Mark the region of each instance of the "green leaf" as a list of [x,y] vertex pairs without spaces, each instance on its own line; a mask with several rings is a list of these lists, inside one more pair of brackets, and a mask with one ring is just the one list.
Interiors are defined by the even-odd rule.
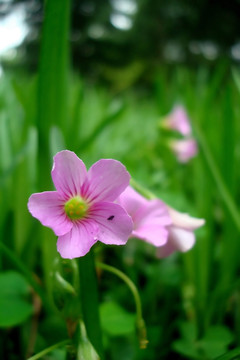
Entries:
[[181,333],[181,338],[178,340],[174,341],[173,346],[174,350],[188,358],[193,359],[200,359],[201,357],[199,353],[199,344],[197,341],[197,331],[196,324],[191,322],[182,322],[179,324],[179,328]]
[[30,289],[24,277],[19,274],[20,273],[10,271],[0,274],[0,286],[1,290],[0,297],[0,327],[8,327],[15,326],[23,322],[32,314],[33,310],[33,306],[28,302],[27,298]]
[[173,344],[173,349],[177,352],[186,357],[190,359],[202,359],[202,358],[199,354],[199,352],[196,346],[193,342],[185,340],[186,339],[182,339],[175,341]]
[[10,153],[12,152],[11,145],[9,139],[9,119],[8,119],[6,114],[5,113],[0,115],[0,170],[2,171],[6,171],[11,163],[12,154]]
[[201,342],[202,347],[207,356],[211,358],[219,356],[225,352],[227,351],[227,347],[233,340],[233,336],[229,329],[223,326],[212,326],[207,330],[206,334]]
[[45,13],[42,31],[42,37],[40,57],[38,96],[38,106],[37,123],[40,133],[40,143],[45,140],[46,133],[48,134],[49,130],[53,124],[60,124],[63,126],[66,122],[68,116],[67,113],[68,93],[67,88],[69,64],[69,43],[68,39],[69,33],[71,0],[65,0],[59,1],[57,0],[45,1]]
[[229,329],[223,326],[212,326],[208,328],[203,338],[198,340],[197,339],[196,327],[191,323],[184,322],[180,324],[180,329],[182,338],[174,342],[173,347],[179,353],[192,359],[202,359],[203,355],[204,358],[211,359],[221,355],[222,354],[227,351],[227,347],[233,340],[233,336]]
[[135,331],[135,315],[127,312],[124,309],[114,302],[106,302],[100,305],[100,317],[102,325],[103,330],[107,332],[111,336],[116,336],[127,335]]

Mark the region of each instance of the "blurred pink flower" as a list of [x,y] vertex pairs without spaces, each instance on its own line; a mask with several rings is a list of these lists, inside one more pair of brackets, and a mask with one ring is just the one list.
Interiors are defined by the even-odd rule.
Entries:
[[172,111],[166,117],[162,122],[161,124],[164,128],[176,130],[177,131],[184,136],[188,136],[190,135],[192,131],[189,118],[183,106],[179,105],[175,105]]
[[175,251],[179,251],[184,252],[190,249],[195,244],[195,239],[194,230],[204,225],[205,220],[191,217],[187,214],[181,213],[169,207],[159,199],[148,200],[133,189],[132,187],[128,186],[124,192],[119,197],[117,201],[127,212],[132,217],[133,223],[133,230],[131,237],[139,238],[157,247],[157,257],[164,257],[169,255]]
[[48,191],[31,195],[28,202],[28,208],[31,214],[40,221],[43,225],[51,228],[58,237],[57,248],[62,257],[71,259],[85,255],[98,240],[106,244],[112,244],[121,245],[126,243],[132,231],[132,221],[130,217],[121,206],[112,202],[122,193],[122,191],[128,186],[130,177],[124,166],[120,162],[110,159],[102,159],[92,165],[88,172],[83,162],[78,158],[76,154],[70,151],[65,150],[56,154],[52,171],[52,179],[57,191]]
[[177,251],[185,252],[191,249],[195,243],[195,235],[193,231],[198,228],[205,224],[205,221],[206,220],[192,217],[187,214],[179,212],[169,207],[168,206],[168,210],[172,220],[172,224],[168,227],[169,235],[168,240],[166,244],[162,246],[157,248],[157,256],[161,258],[168,256],[174,252]]
[[131,237],[135,237],[146,241],[158,247],[166,244],[168,236],[168,232],[167,228],[172,222],[168,212],[167,206],[160,200],[156,199],[148,200],[138,193],[132,187],[128,186],[125,191],[121,194],[117,200],[117,203],[121,205],[127,212],[131,217],[133,221],[133,231]]
[[176,140],[171,140],[169,143],[169,147],[172,149],[176,156],[179,162],[184,163],[188,162],[189,160],[197,155],[198,151],[198,146],[196,141],[192,138],[184,138],[186,139]]

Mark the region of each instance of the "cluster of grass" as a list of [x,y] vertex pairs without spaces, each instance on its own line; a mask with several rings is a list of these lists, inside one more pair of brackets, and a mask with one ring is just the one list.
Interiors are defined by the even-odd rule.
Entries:
[[[197,232],[197,242],[194,248],[186,254],[176,254],[164,260],[155,259],[154,248],[140,241],[130,240],[125,247],[96,247],[96,256],[126,273],[138,287],[143,305],[143,312],[147,327],[149,343],[147,350],[138,350],[134,328],[134,303],[125,284],[110,274],[99,272],[99,285],[101,300],[100,311],[107,355],[109,359],[144,359],[169,358],[212,359],[239,345],[239,237],[239,217],[236,206],[239,195],[239,146],[238,141],[240,129],[238,118],[240,114],[238,82],[238,74],[222,64],[213,74],[207,68],[200,68],[195,72],[182,68],[159,70],[154,79],[151,92],[134,90],[115,95],[104,89],[76,78],[69,83],[71,89],[67,123],[59,125],[57,120],[45,133],[45,144],[49,149],[48,158],[44,159],[44,167],[40,168],[39,154],[42,150],[37,140],[39,129],[36,125],[36,78],[17,79],[12,75],[3,75],[1,79],[0,99],[1,213],[0,219],[1,233],[1,269],[0,284],[5,290],[0,294],[1,357],[8,353],[8,359],[22,358],[34,348],[35,352],[67,338],[65,323],[52,308],[52,293],[55,287],[53,274],[57,257],[56,238],[49,229],[43,229],[27,212],[27,199],[32,192],[39,191],[39,171],[45,171],[40,176],[49,186],[42,191],[52,189],[50,174],[52,156],[61,149],[71,149],[89,166],[100,158],[115,158],[123,162],[135,179],[173,207],[192,215],[206,219],[206,226]],[[171,134],[160,127],[161,117],[169,111],[175,102],[181,102],[186,106],[200,146],[199,155],[186,164],[179,164],[169,149],[164,145]],[[52,351],[51,359],[64,358],[64,350]],[[38,302],[40,294],[43,305]]]

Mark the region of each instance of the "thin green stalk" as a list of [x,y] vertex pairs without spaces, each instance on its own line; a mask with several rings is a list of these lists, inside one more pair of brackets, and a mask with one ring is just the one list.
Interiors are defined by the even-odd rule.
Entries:
[[[204,214],[204,216],[207,220],[207,224],[205,228],[205,236],[202,236],[196,243],[193,250],[189,254],[185,254],[192,258],[192,269],[188,276],[192,278],[192,284],[194,284],[195,291],[194,302],[198,327],[198,335],[200,339],[205,332],[208,326],[206,314],[209,308],[208,304],[209,300],[209,288],[212,280],[213,248],[213,244],[214,240],[213,237],[208,235],[212,226],[211,222],[212,216],[212,210],[211,206],[212,202],[212,196],[211,187],[208,186],[210,179],[209,175],[202,176],[205,169],[205,165],[200,157],[199,159],[196,159],[195,166],[194,178],[199,180],[194,182],[195,190],[195,194],[194,204],[199,214]],[[204,260],[204,267],[203,264],[203,258]]]
[[236,348],[232,350],[227,353],[216,358],[213,360],[228,360],[239,359],[240,353],[240,347]]
[[[233,88],[226,84],[223,101],[223,120],[229,119],[227,121],[223,121],[222,134],[222,144],[227,144],[222,148],[221,161],[222,176],[226,185],[231,193],[233,198],[237,197],[238,192],[235,184],[236,182],[235,170],[237,166],[235,154],[235,149],[238,143],[237,132],[237,122],[236,124],[237,117],[234,112],[234,108],[232,105],[233,94],[232,89]],[[239,234],[233,223],[232,217],[227,213],[223,225],[222,248],[222,254],[224,254],[221,259],[222,275],[221,273],[222,278],[221,285],[225,287],[228,284],[233,282],[238,268],[239,260],[238,254],[240,249],[239,238]]]
[[28,360],[35,360],[40,359],[45,355],[51,352],[56,349],[70,344],[72,342],[69,340],[66,340],[59,342],[49,347],[34,355],[27,359]]
[[35,281],[31,273],[22,261],[15,255],[13,251],[12,251],[2,242],[0,242],[0,248],[3,253],[12,263],[15,267],[17,269],[23,274],[28,282],[40,297],[42,301],[44,306],[51,312],[56,311],[56,310],[52,304],[46,296],[43,290],[39,284]]
[[[223,229],[224,231],[222,245],[221,270],[221,278],[216,284],[217,294],[221,288],[225,289],[233,280],[234,272],[236,271],[237,263],[236,255],[239,247],[236,231],[238,234],[240,230],[240,214],[233,197],[231,194],[233,180],[231,176],[233,156],[232,144],[225,152],[224,157],[222,156],[222,174],[219,168],[210,149],[205,136],[200,127],[196,124],[194,124],[194,128],[201,147],[202,153],[210,174],[214,181],[218,190],[220,196],[227,211],[227,215]],[[204,305],[202,310],[206,315],[206,308],[209,322],[215,316],[222,320],[225,312],[225,298],[222,297],[218,298],[219,309],[216,314],[216,308],[211,307],[207,304],[206,299],[208,303],[211,298],[207,300],[209,279],[211,274],[206,272],[207,266],[203,267],[201,263],[198,271],[201,276],[202,285],[206,285],[202,292],[199,293],[203,295]],[[212,240],[207,239],[197,246],[202,251],[197,256],[196,260],[205,258],[210,255],[211,248],[208,248],[207,240],[210,246]],[[226,129],[223,129],[225,136],[224,140],[226,144],[234,141],[233,136],[234,128],[230,128],[227,135],[226,133]],[[232,122],[233,120],[229,112],[230,102],[228,96],[225,100],[226,113]],[[198,321],[202,322],[203,317],[201,313]],[[198,299],[201,298],[199,294]]]
[[148,199],[156,199],[157,197],[156,195],[149,190],[142,186],[135,180],[132,177],[130,180],[130,185],[137,191],[142,195]]
[[109,265],[103,263],[97,262],[96,261],[96,266],[104,270],[114,274],[124,281],[129,288],[133,295],[136,307],[137,322],[137,326],[138,334],[140,345],[141,348],[146,348],[148,341],[146,337],[146,329],[142,314],[142,309],[140,296],[137,288],[130,278],[128,276],[118,269]]
[[96,266],[104,270],[114,274],[120,278],[124,281],[131,291],[133,295],[135,302],[136,308],[136,312],[137,316],[139,319],[142,318],[142,312],[141,301],[139,293],[136,286],[128,276],[118,269],[114,267],[103,263],[97,262],[96,261]]
[[194,127],[205,158],[207,165],[214,180],[218,188],[220,194],[231,216],[233,221],[239,232],[240,232],[240,219],[239,212],[235,203],[224,181],[215,161],[211,152],[209,148],[206,140],[202,132],[199,127],[195,124],[195,126]]

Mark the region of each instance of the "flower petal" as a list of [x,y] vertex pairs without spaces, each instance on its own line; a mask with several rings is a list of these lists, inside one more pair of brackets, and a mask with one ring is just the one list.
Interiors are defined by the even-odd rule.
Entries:
[[160,246],[166,243],[168,236],[168,227],[171,223],[171,219],[168,214],[167,207],[159,200],[153,200],[148,202],[148,206],[142,209],[142,211],[137,214],[136,219],[136,227],[133,233],[133,235],[150,243],[156,246]]
[[50,191],[48,192],[36,193],[32,195],[29,199],[28,204],[28,208],[31,214],[41,222],[45,226],[50,227],[54,231],[57,236],[65,234],[70,231],[73,225],[71,221],[67,217],[64,211],[64,205],[63,201],[58,193],[54,191]]
[[152,244],[153,245],[158,247],[163,245],[167,242],[168,236],[168,230],[165,228],[156,224],[152,225],[153,224],[147,224],[145,225],[140,227],[136,230],[133,231],[132,236],[143,240]]
[[54,184],[57,190],[66,201],[71,196],[81,195],[81,187],[86,178],[87,173],[85,165],[80,158],[79,159],[75,153],[67,150],[65,150],[58,153],[54,156],[54,163],[53,168],[51,173]]
[[190,121],[186,112],[186,111],[183,106],[179,105],[176,105],[173,110],[169,116],[169,127],[178,131],[184,136],[186,136],[190,135],[192,130],[191,129]]
[[192,138],[187,138],[185,139],[177,140],[173,140],[169,142],[169,145],[175,154],[179,162],[183,163],[187,163],[190,159],[196,156],[198,152],[198,146],[196,141]]
[[161,258],[164,257],[168,256],[174,252],[174,251],[178,251],[185,252],[191,249],[195,243],[195,234],[191,231],[186,230],[184,229],[176,228],[172,227],[169,231],[169,238],[167,242],[164,246],[158,248],[157,251],[157,256]]
[[159,258],[162,258],[167,257],[176,251],[176,249],[172,243],[173,242],[167,241],[167,243],[162,246],[158,247],[157,248],[156,256]]
[[135,221],[135,217],[138,212],[140,208],[149,206],[148,205],[148,200],[141,195],[137,192],[130,186],[128,186],[121,194],[118,198],[117,201],[127,212],[133,219],[134,223]]
[[98,240],[96,236],[98,232],[98,226],[92,221],[86,220],[75,224],[70,232],[64,235],[59,237],[57,243],[57,249],[61,256],[64,258],[72,259],[78,257],[84,256],[97,241]]
[[188,230],[194,230],[204,225],[205,224],[205,220],[189,216],[189,215],[185,213],[181,213],[172,208],[168,207],[168,210],[170,215],[172,219],[173,225],[174,226]]
[[126,243],[132,233],[133,225],[131,218],[121,206],[117,204],[105,202],[100,202],[91,207],[91,218],[95,220],[99,226],[98,240],[106,244],[111,244],[122,245]]
[[102,201],[114,201],[122,192],[129,184],[130,176],[123,164],[116,160],[108,159],[102,159],[92,165],[88,172],[88,178],[87,182],[83,185],[83,196],[87,198],[88,200],[97,202]]
[[166,243],[168,235],[168,231],[165,227],[169,226],[172,222],[168,212],[168,209],[165,204],[161,201],[157,199],[151,200],[146,199],[129,186],[119,197],[117,201],[127,212],[132,218],[134,225],[134,230],[132,236],[139,238],[148,242],[156,246],[160,246]]
[[149,200],[147,206],[142,207],[135,216],[136,216],[136,221],[138,225],[138,226],[147,225],[149,225],[168,226],[172,224],[172,220],[169,214],[168,208],[167,207],[161,200],[155,199],[153,200]]

